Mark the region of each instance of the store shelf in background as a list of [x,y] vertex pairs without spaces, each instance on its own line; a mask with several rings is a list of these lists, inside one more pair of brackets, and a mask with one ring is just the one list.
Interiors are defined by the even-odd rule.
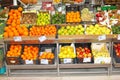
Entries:
[[86,63],[88,64],[59,64],[59,68],[99,68],[110,67],[112,65],[110,64],[92,64]]

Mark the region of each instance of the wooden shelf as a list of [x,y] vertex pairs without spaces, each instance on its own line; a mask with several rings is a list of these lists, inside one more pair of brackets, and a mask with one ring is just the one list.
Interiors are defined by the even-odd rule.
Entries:
[[111,66],[111,64],[91,64],[87,63],[89,64],[59,64],[59,68],[105,68],[106,67],[107,68]]
[[10,69],[57,69],[57,67],[54,63],[54,65],[7,65],[7,68]]
[[6,42],[9,42],[11,44],[24,44],[22,43],[27,44],[34,44],[32,43],[37,44],[43,43],[42,44],[52,43],[56,43],[55,36],[47,36],[45,41],[41,42],[40,43],[39,38],[40,36],[31,37],[30,35],[30,37],[28,36],[26,37],[21,37],[22,41],[14,41],[14,38],[4,38],[5,43]]

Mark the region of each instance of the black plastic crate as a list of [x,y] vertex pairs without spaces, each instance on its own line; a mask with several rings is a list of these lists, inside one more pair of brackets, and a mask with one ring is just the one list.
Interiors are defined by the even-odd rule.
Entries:
[[55,64],[55,59],[56,61],[55,57],[56,59],[56,50],[57,52],[56,48],[56,44],[42,44],[41,46],[40,44],[40,49],[41,47],[39,55],[40,57],[41,52],[52,52],[54,55],[54,59],[39,59],[38,63],[39,61],[39,65],[40,64],[44,64],[44,63],[42,63],[41,60],[46,62],[47,61],[49,62],[45,63],[46,64],[49,64],[47,65],[51,64]]
[[66,12],[73,11],[80,11],[79,5],[66,5]]
[[[116,54],[114,44],[113,47],[113,56],[116,62],[116,63],[120,63],[120,56],[119,58]],[[120,44],[118,43],[113,43],[116,44]]]
[[[74,64],[78,62],[76,61],[76,57],[75,58],[59,58],[59,64]],[[60,43],[61,46],[62,48],[63,46],[70,46],[71,45],[71,43]],[[59,54],[60,52],[58,53]],[[60,51],[60,50],[59,50]]]
[[[91,43],[76,43],[75,46],[75,48],[81,47],[84,48],[88,48],[89,49],[92,56],[91,58],[79,58],[77,57],[77,63],[89,63],[93,63],[94,61],[91,48]],[[91,62],[87,61],[86,62],[84,61],[88,59],[90,59],[90,61]],[[77,56],[77,51],[76,50],[76,54]]]

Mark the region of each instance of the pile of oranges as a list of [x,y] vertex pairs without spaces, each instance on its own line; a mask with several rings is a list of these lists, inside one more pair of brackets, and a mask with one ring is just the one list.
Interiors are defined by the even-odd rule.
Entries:
[[27,27],[23,25],[19,26],[19,25],[15,27],[10,26],[6,26],[4,30],[5,31],[4,34],[4,38],[12,37],[17,36],[28,36],[29,33]]
[[22,46],[20,45],[12,45],[11,44],[10,49],[11,50],[7,51],[7,57],[19,57],[21,54]]
[[50,52],[43,52],[42,55],[39,56],[39,59],[54,59],[55,55],[54,57],[54,53]]
[[11,9],[9,13],[8,14],[9,17],[7,21],[7,24],[12,26],[13,27],[17,27],[15,26],[20,25],[20,21],[21,15],[22,9],[23,11],[22,7],[17,8],[19,9]]
[[7,21],[7,25],[4,30],[5,31],[3,35],[4,35],[4,38],[12,37],[17,36],[28,36],[28,30],[26,26],[20,26],[20,20],[22,13],[23,8],[22,7],[18,7],[18,9],[11,9],[8,14],[8,16],[9,16]]
[[44,36],[52,35],[56,35],[57,30],[55,26],[53,25],[49,25],[45,26],[32,26],[30,29],[30,33],[29,31],[30,36],[37,36],[46,35]]
[[22,55],[21,56],[22,59],[25,60],[36,60],[38,58],[39,48],[38,47],[30,46],[24,46],[24,51]]
[[71,12],[67,12],[66,17],[66,22],[81,22],[80,12],[79,11],[73,12],[75,11],[69,11]]

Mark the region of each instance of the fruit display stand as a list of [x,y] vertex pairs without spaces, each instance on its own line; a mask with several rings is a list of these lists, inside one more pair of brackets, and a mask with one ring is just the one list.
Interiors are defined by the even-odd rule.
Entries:
[[[38,15],[37,24],[40,25],[38,29],[37,27],[39,26],[35,25],[32,25],[28,31],[28,27],[26,30],[26,26],[22,26],[22,28],[18,28],[20,27],[19,19],[17,25],[18,23],[19,24],[17,28],[15,28],[16,26],[15,27],[16,24],[12,24],[10,20],[9,22],[9,18],[7,22],[11,26],[7,26],[5,30],[4,38],[5,48],[5,53],[7,53],[9,47],[7,46],[12,44],[17,45],[17,44],[22,45],[34,45],[32,44],[39,45],[44,45],[45,47],[49,45],[55,45],[55,51],[54,56],[55,54],[54,64],[48,64],[48,62],[44,64],[40,64],[38,61],[38,64],[31,64],[31,62],[29,62],[30,64],[11,65],[7,64],[6,65],[7,71],[7,75],[9,76],[13,74],[29,74],[34,75],[32,74],[39,75],[45,75],[47,74],[56,76],[60,76],[65,74],[69,74],[80,73],[89,73],[87,74],[94,73],[107,73],[109,77],[110,73],[111,74],[113,65],[112,67],[113,60],[109,63],[104,63],[95,64],[94,62],[86,63],[77,63],[76,58],[71,52],[72,56],[69,55],[68,54],[67,57],[70,56],[70,60],[69,58],[68,60],[68,62],[72,60],[74,62],[67,64],[60,63],[59,55],[60,51],[59,45],[69,44],[73,43],[72,44],[98,43],[96,42],[103,43],[107,43],[108,52],[110,53],[110,58],[113,58],[112,51],[113,51],[113,47],[112,40],[114,43],[114,39],[117,39],[118,35],[116,35],[112,34],[112,31],[110,27],[110,29],[105,26],[104,27],[100,27],[98,24],[94,25],[88,25],[96,22],[92,21],[93,17],[92,13],[89,12],[91,11],[87,9],[83,10],[83,14],[82,12],[83,15],[86,10],[87,12],[87,14],[85,16],[80,14],[82,13],[80,11],[77,7],[75,11],[74,10],[74,6],[73,6],[71,11],[67,10],[66,15],[68,18],[68,22],[66,21],[67,24],[66,25],[63,20],[63,23],[65,24],[55,24],[56,22],[54,24],[57,26],[51,25],[51,14],[50,14],[47,12],[42,12],[40,11]],[[82,22],[81,15],[83,18],[90,13],[90,20],[88,21],[84,20],[84,18]],[[39,60],[39,62],[41,58],[44,59],[46,59],[46,56],[45,55],[41,57],[40,56],[43,54],[39,55]],[[63,51],[65,54],[67,50],[73,52],[69,46],[68,49]],[[48,55],[47,58],[48,60],[46,60],[44,61],[48,61],[50,60],[48,59],[53,59],[53,56],[52,58],[48,58]],[[119,67],[119,63],[113,63],[115,64]],[[18,11],[22,11],[20,7],[18,10]],[[66,56],[65,57],[61,57],[61,59],[65,58],[66,61]],[[79,18],[78,19],[76,22],[75,18]],[[73,20],[71,16],[71,14],[74,18]],[[82,23],[79,25],[77,25],[77,23]],[[23,55],[25,51],[23,49],[23,54],[21,55]],[[74,51],[76,47],[71,46],[74,48]],[[10,32],[13,34],[8,34]],[[14,16],[11,14],[9,14],[10,17],[10,15]],[[15,20],[12,22],[15,23]],[[21,58],[24,60],[24,57]],[[14,32],[16,33],[12,33],[12,31]],[[90,23],[87,25],[85,24]],[[49,34],[54,33],[51,35]],[[15,10],[11,11],[14,12],[14,11]],[[76,15],[76,17],[73,16]],[[38,48],[41,49],[41,47]],[[94,57],[95,56],[91,57],[94,58]],[[18,15],[19,16],[22,14]],[[42,20],[40,19],[43,18]],[[48,28],[51,27],[50,29]],[[23,28],[23,33],[22,31]],[[52,47],[54,46],[49,46]],[[52,32],[51,30],[52,28]],[[58,30],[58,34],[57,32]]]

